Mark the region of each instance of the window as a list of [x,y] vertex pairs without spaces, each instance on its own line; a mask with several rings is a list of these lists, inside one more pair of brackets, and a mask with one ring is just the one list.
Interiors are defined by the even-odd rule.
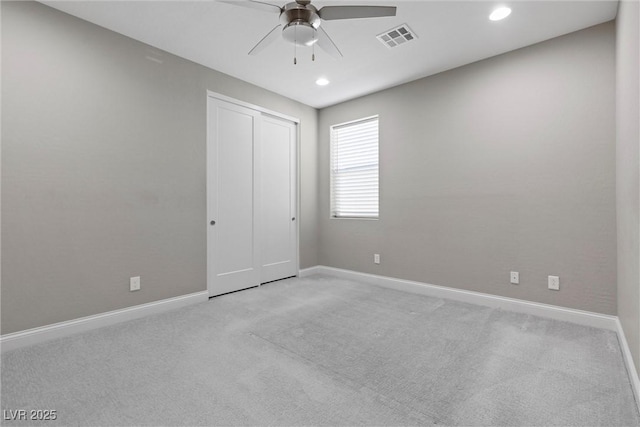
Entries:
[[332,126],[330,138],[331,146],[330,150],[331,186],[331,216],[335,218],[378,218],[379,212],[379,147],[378,116]]

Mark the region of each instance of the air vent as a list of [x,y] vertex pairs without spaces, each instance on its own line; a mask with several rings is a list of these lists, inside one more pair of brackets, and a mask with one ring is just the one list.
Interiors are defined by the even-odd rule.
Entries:
[[387,31],[383,33],[378,35],[377,38],[386,46],[390,48],[396,47],[400,45],[416,39],[418,37],[412,31],[406,23],[400,26]]

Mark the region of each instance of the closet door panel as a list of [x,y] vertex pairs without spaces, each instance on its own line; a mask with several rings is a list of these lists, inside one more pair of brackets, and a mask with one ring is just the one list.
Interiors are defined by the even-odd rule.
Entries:
[[253,130],[254,120],[252,116],[224,109],[219,109],[219,148],[218,152],[221,160],[218,164],[218,213],[217,217],[218,241],[222,250],[218,250],[218,263],[219,271],[226,273],[251,269],[254,263],[253,256],[254,239],[253,226]]
[[294,122],[270,115],[256,108],[208,96],[207,162],[207,286],[211,297],[255,286],[259,284],[297,275],[298,271],[297,182],[297,126]]
[[296,168],[296,128],[294,123],[270,117],[264,117],[262,124],[261,151],[261,202],[262,206],[261,221],[262,250],[261,255],[261,283],[297,275],[297,260],[296,183],[297,179]]
[[259,263],[256,255],[258,238],[257,234],[256,197],[256,174],[254,157],[256,153],[256,136],[259,132],[261,117],[255,111],[218,100],[212,100],[213,107],[210,111],[211,132],[209,144],[208,163],[209,236],[208,270],[210,270],[208,287],[211,295],[217,295],[259,285]]

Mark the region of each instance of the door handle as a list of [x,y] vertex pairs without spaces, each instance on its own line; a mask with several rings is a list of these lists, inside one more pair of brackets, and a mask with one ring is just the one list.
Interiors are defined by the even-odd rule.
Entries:
[[294,217],[293,216],[291,220],[294,221],[297,219]]
[[213,226],[217,223],[215,222],[217,221],[213,220],[211,222],[210,220],[210,225]]

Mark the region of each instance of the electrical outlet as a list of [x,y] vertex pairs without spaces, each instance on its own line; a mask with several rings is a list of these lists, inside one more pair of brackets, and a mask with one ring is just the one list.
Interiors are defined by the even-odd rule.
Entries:
[[553,290],[559,291],[560,284],[559,280],[559,276],[548,276],[548,289]]
[[130,280],[130,291],[136,291],[140,290],[141,286],[141,280],[140,276],[136,276],[138,277],[131,277]]
[[374,263],[376,264],[380,264],[380,254],[374,254]]
[[510,274],[510,283],[513,284],[519,284],[519,272],[511,271]]

